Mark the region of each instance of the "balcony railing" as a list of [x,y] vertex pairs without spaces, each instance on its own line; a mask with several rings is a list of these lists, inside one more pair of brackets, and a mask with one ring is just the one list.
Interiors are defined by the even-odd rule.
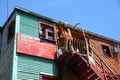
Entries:
[[86,49],[86,47],[85,40],[77,39],[78,38],[73,38],[73,40],[72,41],[68,40],[66,45],[65,46],[66,51],[74,51],[79,50],[79,53],[83,55],[86,55],[87,54]]
[[[105,61],[102,60],[98,54],[97,52],[96,54],[96,52],[89,44],[88,47],[89,56],[87,56],[87,53],[86,44],[85,40],[82,40],[75,38],[74,37],[72,41],[68,40],[66,45],[64,45],[64,48],[68,51],[74,51],[78,50],[80,55],[81,55],[87,59],[90,59],[90,55],[93,59],[94,63],[94,65],[100,69],[103,73],[104,76],[106,80],[110,80],[108,79],[113,80],[120,80],[115,73],[105,62]],[[90,62],[90,60],[87,61]]]

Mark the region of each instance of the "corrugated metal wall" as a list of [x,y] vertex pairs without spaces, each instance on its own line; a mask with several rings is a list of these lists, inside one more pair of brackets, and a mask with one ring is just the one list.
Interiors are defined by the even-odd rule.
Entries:
[[30,15],[20,14],[21,15],[20,18],[20,26],[19,30],[20,28],[20,33],[26,34],[36,37],[38,37],[38,19],[34,17],[28,16]]
[[[12,78],[12,70],[13,64],[12,66],[13,62],[12,64],[13,60],[13,56],[14,44],[14,38],[11,40],[9,44],[7,44],[8,28],[9,30],[8,26],[9,28],[8,24],[9,25],[11,21],[10,21],[9,21],[5,27],[4,28],[2,38],[1,48],[1,52],[0,56],[1,54],[0,61],[0,80],[11,80]],[[14,18],[10,19],[12,20]]]
[[13,54],[13,42],[10,42],[12,43],[8,45],[10,46],[5,48],[6,51],[2,52],[1,58],[0,61],[0,80],[11,80],[12,74],[12,68]]
[[[57,66],[55,62],[51,60],[40,58],[27,55],[19,54],[18,52],[17,56],[18,54],[17,69],[17,80],[39,80],[40,73],[45,73],[45,74],[57,76],[58,75]],[[39,21],[44,21],[44,22],[46,21],[42,19],[38,19],[37,17],[32,16],[28,14],[25,14],[21,12],[17,12],[18,15],[20,15],[20,19],[19,28],[16,29],[18,29],[18,33],[26,34],[34,37],[39,38],[39,33],[38,29]]]
[[54,61],[41,58],[29,56],[27,55],[18,54],[18,65],[17,70],[18,70],[17,74],[18,72],[17,76],[17,80],[30,80],[28,79],[33,80],[39,80],[39,77],[40,73],[43,73],[56,76],[58,75],[57,66],[55,62]]
[[54,25],[54,23],[50,21],[46,20],[42,18],[39,18],[32,16],[31,15],[20,12],[18,12],[16,13],[20,15],[20,24],[19,33],[27,34],[34,37],[39,38],[39,33],[38,29],[39,25],[39,21],[45,22],[50,24],[53,25]]

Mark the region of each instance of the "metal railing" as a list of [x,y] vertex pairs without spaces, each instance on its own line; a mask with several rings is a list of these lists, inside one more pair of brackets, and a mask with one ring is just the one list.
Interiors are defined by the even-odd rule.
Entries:
[[67,47],[66,45],[67,50],[71,50],[71,46],[72,46],[74,50],[74,52],[77,48],[81,54],[86,54],[86,45],[84,40],[76,39],[78,38],[73,38],[73,40],[71,41],[68,40],[68,42]]
[[[107,73],[109,75],[110,78],[113,78],[118,80],[120,80],[117,75],[115,74],[115,72],[107,65],[106,62],[101,59],[100,57],[97,53],[90,45],[88,45],[91,51],[92,50],[92,51],[99,60],[101,64],[103,73],[104,72],[105,77],[108,77],[106,76]],[[108,71],[107,71],[104,69],[104,66]],[[112,76],[111,76],[112,73]],[[94,59],[95,60],[95,59]],[[100,65],[100,64],[99,65]],[[109,71],[109,72],[108,71]]]
[[[108,77],[113,80],[116,79],[116,80],[120,80],[113,70],[107,65],[105,61],[103,61],[94,49],[89,45],[88,44],[89,50],[90,50],[89,53],[92,53],[90,51],[91,51],[93,52],[94,56],[91,55],[95,61],[95,62],[97,66],[101,66],[101,71],[102,69],[105,79],[107,80]],[[71,41],[68,40],[68,43],[66,47],[68,51],[69,50],[71,49],[71,45],[72,46],[74,50],[78,49],[80,54],[85,56],[86,55],[87,57],[87,53],[85,40],[81,40],[76,38],[72,38],[74,39]],[[106,71],[106,69],[107,69],[107,70]]]

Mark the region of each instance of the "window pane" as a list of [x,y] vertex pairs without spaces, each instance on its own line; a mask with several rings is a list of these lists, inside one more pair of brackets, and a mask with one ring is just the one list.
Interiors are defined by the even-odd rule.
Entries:
[[54,27],[55,26],[52,26],[46,23],[42,23],[41,21],[40,26],[40,27],[39,31],[40,29],[39,34],[41,39],[42,41],[42,39],[47,41],[48,39],[48,42],[55,41],[55,37],[54,32],[55,34]]
[[102,49],[103,51],[105,56],[107,57],[111,57],[110,51],[108,46],[102,45]]
[[53,36],[48,36],[49,41],[50,40],[53,40]]
[[53,28],[49,27],[47,29],[49,30],[47,31],[53,33]]

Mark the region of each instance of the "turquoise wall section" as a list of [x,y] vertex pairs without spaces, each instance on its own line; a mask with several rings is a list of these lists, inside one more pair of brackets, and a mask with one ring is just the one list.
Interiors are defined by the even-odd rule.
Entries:
[[[40,73],[48,75],[57,76],[58,76],[58,72],[57,65],[55,62],[55,61],[50,60],[42,58],[36,57],[31,56],[22,54],[20,53],[16,53],[17,55],[16,54],[17,58],[17,80],[39,80]],[[19,20],[16,22],[18,26],[17,26],[16,30],[17,28],[17,33],[26,34],[34,37],[39,38],[39,33],[38,29],[39,21],[45,22],[50,24],[53,25],[55,24],[50,21],[46,20],[45,19],[36,17],[29,14],[25,14],[27,13],[17,11],[17,13],[15,14],[19,15]]]
[[17,66],[18,64],[17,69],[17,80],[25,80],[23,79],[27,80],[31,79],[32,80],[39,80],[39,77],[40,73],[44,73],[50,75],[57,76],[58,74],[56,63],[54,61],[50,60],[37,57],[30,56],[21,54],[18,54],[18,62]]
[[[11,17],[10,21],[7,22],[6,26],[4,26],[3,35],[2,34],[1,52],[0,56],[3,56],[1,57],[0,58],[0,80],[39,80],[39,76],[41,72],[43,74],[56,76],[58,75],[58,71],[56,63],[54,61],[46,59],[36,57],[20,54],[19,55],[16,51],[17,47],[16,41],[17,43],[17,33],[20,33],[29,35],[34,37],[39,38],[38,24],[39,22],[40,21],[48,23],[53,25],[55,24],[50,21],[40,18],[34,16],[18,11],[17,10],[13,17]],[[8,45],[7,43],[8,29],[8,25],[14,20],[15,22],[15,35],[14,37]]]
[[29,15],[23,14],[21,12],[20,17],[20,21],[19,32],[21,33],[30,35],[35,37],[39,37],[38,34],[38,19]]
[[46,20],[45,19],[36,17],[29,14],[27,14],[22,12],[18,12],[16,13],[20,15],[20,22],[19,33],[27,34],[34,37],[39,38],[39,32],[38,29],[40,20],[41,22],[45,22],[52,25],[55,25],[53,22]]

